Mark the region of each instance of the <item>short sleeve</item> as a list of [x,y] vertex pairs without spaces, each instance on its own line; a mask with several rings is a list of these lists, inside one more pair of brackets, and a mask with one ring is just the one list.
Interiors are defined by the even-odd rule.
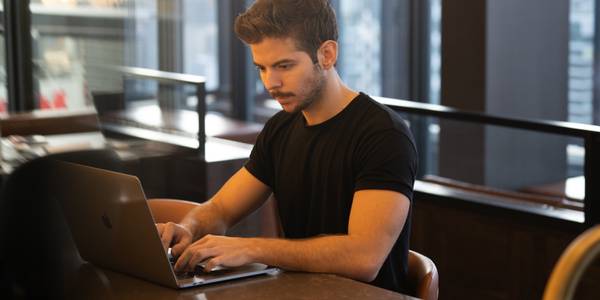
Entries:
[[396,191],[401,193],[409,199],[412,199],[414,183],[417,171],[417,153],[412,138],[402,131],[395,129],[390,129],[371,135],[359,148],[357,155],[358,162],[358,168],[355,180],[355,191],[370,189],[379,189]]
[[268,121],[264,128],[259,135],[248,160],[244,166],[250,173],[266,185],[272,188],[273,186],[273,178],[272,157],[269,153],[270,149],[268,147],[269,133],[273,130],[270,130],[270,124]]

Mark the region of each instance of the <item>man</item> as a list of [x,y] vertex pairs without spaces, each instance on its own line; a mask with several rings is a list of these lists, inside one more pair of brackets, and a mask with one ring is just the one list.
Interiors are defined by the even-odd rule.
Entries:
[[[254,61],[265,87],[284,109],[270,119],[261,133],[246,165],[229,179],[214,197],[188,214],[181,224],[157,224],[165,248],[172,247],[172,253],[177,257],[175,270],[189,270],[204,260],[209,270],[218,265],[231,267],[257,262],[290,270],[332,273],[367,282],[396,291],[404,291],[410,226],[409,209],[416,168],[416,149],[406,125],[394,112],[377,103],[366,95],[352,90],[342,82],[335,68],[338,54],[337,27],[334,12],[326,0],[259,0],[235,20],[235,32],[250,47]],[[285,238],[274,239],[258,238],[238,238],[222,236],[228,228],[262,205],[272,192],[275,197]]]

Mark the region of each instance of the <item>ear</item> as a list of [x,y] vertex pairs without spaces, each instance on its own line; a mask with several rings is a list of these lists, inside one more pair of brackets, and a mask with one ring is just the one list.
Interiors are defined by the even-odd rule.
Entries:
[[324,70],[328,70],[335,66],[338,56],[338,42],[331,40],[326,40],[321,46],[318,51],[318,57],[319,63]]

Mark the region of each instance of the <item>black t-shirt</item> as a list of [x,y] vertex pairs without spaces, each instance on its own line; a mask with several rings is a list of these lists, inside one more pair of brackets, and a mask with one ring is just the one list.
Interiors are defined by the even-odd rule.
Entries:
[[[339,113],[330,119],[318,125],[308,126],[302,113],[279,112],[268,121],[260,135],[245,166],[248,171],[273,190],[286,238],[295,239],[311,237],[323,234],[347,234],[350,211],[354,192],[369,189],[397,190],[411,200],[417,165],[417,154],[412,136],[405,123],[395,112],[361,93]],[[372,284],[384,288],[400,292],[405,291],[405,284],[411,216],[410,212],[400,236]]]

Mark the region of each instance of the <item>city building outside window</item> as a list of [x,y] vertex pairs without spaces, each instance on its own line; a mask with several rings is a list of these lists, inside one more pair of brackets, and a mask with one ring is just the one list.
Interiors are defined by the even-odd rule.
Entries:
[[340,55],[341,59],[339,66],[342,79],[351,87],[371,95],[378,96],[382,96],[382,81],[381,66],[382,62],[381,49],[381,34],[382,26],[381,22],[382,0],[341,0],[339,5],[340,43]]
[[[130,66],[206,76],[208,91],[219,88],[217,0],[78,0],[32,0],[30,4],[33,42],[34,83],[37,91],[35,97],[38,109],[77,109],[92,106],[92,93],[123,91],[133,100],[156,97],[157,83],[145,81],[136,81],[125,84],[123,76],[110,67]],[[190,110],[194,108],[196,99],[192,98],[189,105]]]

